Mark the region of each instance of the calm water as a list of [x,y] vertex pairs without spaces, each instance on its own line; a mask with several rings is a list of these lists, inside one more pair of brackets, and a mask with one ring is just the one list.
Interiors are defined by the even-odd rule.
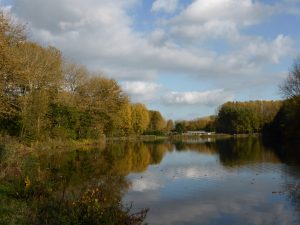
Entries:
[[[287,225],[300,224],[300,157],[294,153],[300,151],[300,147],[265,146],[259,138],[241,138],[224,140],[206,139],[190,139],[174,141],[152,142],[116,142],[92,149],[81,149],[53,154],[49,153],[44,153],[25,156],[20,175],[15,169],[11,171],[14,175],[0,185],[0,215],[7,217],[6,221],[10,220],[7,212],[12,211],[11,215],[14,216],[15,208],[19,209],[19,197],[15,201],[3,200],[8,189],[12,194],[16,193],[28,202],[29,189],[35,194],[30,196],[48,196],[42,203],[41,217],[46,213],[49,218],[55,218],[56,213],[49,207],[50,200],[75,199],[90,188],[97,187],[107,190],[106,200],[121,198],[124,204],[133,204],[132,211],[138,211],[143,208],[149,208],[146,220],[150,225],[186,224],[221,225],[251,225]],[[28,184],[29,188],[24,190],[24,181]]]
[[300,177],[299,168],[293,156],[289,159],[274,153],[273,149],[267,148],[257,139],[246,139],[215,141],[209,140],[189,140],[167,145],[161,144],[156,146],[162,158],[154,164],[150,165],[143,171],[131,173],[127,176],[131,182],[131,186],[124,198],[125,203],[132,201],[137,208],[150,208],[147,218],[148,224],[205,224],[209,225],[218,224],[250,224],[260,225],[275,224],[300,224],[299,216],[300,196]]

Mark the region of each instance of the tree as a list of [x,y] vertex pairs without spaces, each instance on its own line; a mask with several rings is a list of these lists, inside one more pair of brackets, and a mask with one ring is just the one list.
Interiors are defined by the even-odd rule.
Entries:
[[183,124],[184,123],[179,122],[177,123],[176,123],[175,127],[175,131],[180,134],[184,133],[185,132],[185,128]]
[[89,75],[89,73],[85,66],[79,65],[74,63],[64,62],[63,67],[64,80],[64,84],[63,86],[64,90],[72,94],[75,94],[79,86],[80,86],[87,82]]
[[56,138],[65,139],[69,138],[74,139],[78,139],[78,130],[81,124],[79,119],[80,117],[80,112],[75,108],[77,107],[71,107],[67,105],[64,105],[55,103],[51,103],[49,107],[48,113],[49,125],[51,137]]
[[300,77],[300,55],[295,60],[293,65],[289,72],[288,76],[284,82],[279,88],[283,95],[283,96],[287,98],[283,103],[279,111],[273,120],[268,123],[264,128],[264,134],[266,137],[270,137],[276,140],[285,140],[283,141],[292,140],[299,140],[300,138]]
[[300,56],[298,56],[295,60],[293,65],[289,72],[288,76],[284,83],[280,86],[280,89],[283,95],[287,98],[292,98],[300,95]]
[[133,133],[141,134],[148,130],[162,133],[171,127],[166,128],[166,122],[158,111],[149,112],[143,104],[131,104],[128,97],[122,90],[116,80],[106,78],[98,74],[92,74],[83,66],[64,61],[61,52],[52,46],[44,47],[34,42],[27,40],[23,26],[14,22],[0,10],[0,132],[21,137],[27,140],[40,140],[44,138],[60,138],[83,139],[89,138],[94,139],[98,138],[103,134],[111,136],[127,136]]
[[23,62],[22,53],[21,55],[22,44],[26,39],[26,38],[23,26],[16,24],[14,24],[8,16],[4,14],[4,12],[0,10],[0,118],[8,118],[15,115],[19,108],[19,95],[21,90],[20,88],[24,82],[25,78],[24,68],[22,66]]
[[52,47],[44,48],[34,43],[28,42],[23,43],[22,54],[24,58],[22,67],[24,68],[24,73],[26,73],[26,79],[21,88],[22,91],[19,95],[21,100],[20,107],[20,111],[22,119],[22,136],[27,136],[33,139],[38,139],[41,135],[41,131],[45,131],[48,124],[48,119],[47,115],[50,103],[56,99],[62,82],[62,72],[61,65],[62,59],[60,51]]
[[59,51],[52,47],[44,48],[35,43],[27,41],[25,36],[24,27],[15,23],[0,11],[0,120],[7,120],[11,121],[20,120],[21,135],[29,132],[31,136],[39,137],[41,129],[46,127],[45,122],[49,101],[55,99],[61,79],[61,55]]
[[166,129],[165,127],[167,133],[171,132],[174,128],[174,124],[173,120],[168,120],[166,125]]
[[62,81],[60,94],[57,97],[57,103],[71,107],[75,107],[77,106],[79,101],[80,101],[80,97],[78,93],[79,89],[79,87],[84,86],[85,83],[87,83],[91,76],[89,72],[84,66],[69,62],[64,61],[62,64],[63,81]]
[[166,125],[166,123],[165,119],[164,119],[159,111],[149,111],[150,118],[150,122],[149,125],[148,130],[153,132],[162,132],[164,129]]
[[78,88],[77,94],[78,98],[78,105],[80,109],[91,115],[98,124],[94,124],[95,128],[101,124],[102,124],[104,134],[112,136],[115,129],[115,119],[121,109],[122,109],[123,105],[128,103],[128,97],[124,94],[122,90],[115,80],[98,76],[100,77],[92,77],[85,83]]
[[150,120],[149,114],[147,109],[145,105],[138,103],[131,105],[132,117],[132,124],[133,130],[135,134],[142,134],[147,128],[149,124]]
[[280,108],[282,103],[281,101],[251,101],[247,102],[228,102],[222,105],[219,110],[216,122],[216,128],[218,132],[228,133],[232,134],[237,133],[247,133],[260,132],[264,125],[272,121],[276,114]]
[[207,116],[209,117],[205,117],[194,119],[195,120],[185,121],[179,121],[182,123],[186,130],[193,131],[201,130],[210,131],[215,131],[215,120],[216,120],[215,116]]
[[120,110],[118,112],[114,118],[113,117],[114,122],[113,123],[114,129],[113,134],[119,136],[129,136],[132,132],[132,109],[130,104],[128,103],[130,102],[124,102],[121,106]]

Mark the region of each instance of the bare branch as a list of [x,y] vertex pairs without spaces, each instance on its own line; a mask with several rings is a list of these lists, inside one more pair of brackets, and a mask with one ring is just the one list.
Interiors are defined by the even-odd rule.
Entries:
[[284,97],[289,98],[293,98],[300,95],[300,56],[298,56],[295,60],[293,65],[289,72],[289,74],[287,78],[283,84],[279,86],[280,90],[280,91]]

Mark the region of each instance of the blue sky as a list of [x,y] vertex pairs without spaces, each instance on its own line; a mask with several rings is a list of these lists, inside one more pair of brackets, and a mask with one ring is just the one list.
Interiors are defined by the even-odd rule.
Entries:
[[11,12],[15,18],[27,24],[30,38],[44,45],[52,45],[60,49],[67,58],[87,66],[91,70],[117,79],[132,100],[145,103],[149,108],[161,111],[165,117],[173,119],[189,119],[214,114],[221,103],[232,100],[280,99],[277,86],[283,82],[294,59],[299,53],[300,28],[300,0],[151,0],[4,0],[0,0],[0,6]]

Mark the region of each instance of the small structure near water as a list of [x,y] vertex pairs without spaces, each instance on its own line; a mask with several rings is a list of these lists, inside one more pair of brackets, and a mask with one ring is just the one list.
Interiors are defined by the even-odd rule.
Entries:
[[200,135],[198,136],[205,135],[211,135],[216,133],[214,132],[209,132],[203,131],[199,130],[201,131],[188,131],[185,133],[182,134],[185,135]]

